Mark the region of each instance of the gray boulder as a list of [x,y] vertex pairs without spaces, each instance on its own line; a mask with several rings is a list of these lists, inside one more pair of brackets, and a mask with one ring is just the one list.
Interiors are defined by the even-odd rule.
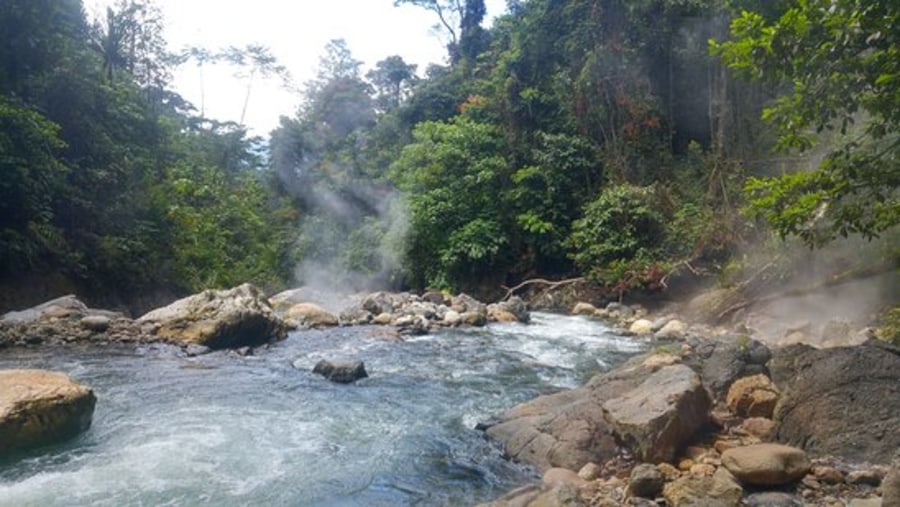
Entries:
[[708,420],[708,414],[711,402],[699,376],[687,366],[678,364],[664,367],[651,375],[638,387],[602,404],[605,419],[618,439],[630,447],[638,459],[646,462],[657,463],[674,459],[676,451],[686,443]]
[[165,307],[154,310],[139,318],[138,322],[149,327],[158,338],[184,345],[195,344],[217,349],[259,345],[286,336],[286,325],[274,312],[264,294],[257,288],[248,283],[228,290],[208,290],[179,300]]
[[709,389],[714,401],[722,400],[733,382],[740,378],[766,372],[766,363],[771,356],[769,349],[763,344],[745,335],[728,335],[714,338],[693,338],[688,341],[694,352],[685,362],[701,374],[705,386]]
[[657,497],[662,492],[665,482],[665,478],[661,472],[652,464],[643,463],[634,467],[631,472],[628,487],[630,493],[634,496],[653,499]]
[[337,361],[321,360],[314,366],[313,373],[321,375],[331,381],[338,383],[351,383],[362,378],[368,377],[365,367],[363,362],[358,360],[342,362]]
[[0,321],[9,324],[28,324],[40,320],[55,318],[63,318],[82,317],[88,314],[88,307],[74,295],[67,295],[46,302],[31,308],[19,311],[12,311],[7,313],[0,317]]
[[890,462],[893,453],[900,445],[900,350],[877,340],[871,340],[859,346],[817,349],[804,345],[794,345],[776,350],[769,366],[772,380],[783,391],[774,413],[776,441],[799,447],[813,454],[839,456],[852,461],[866,461],[884,464]]
[[579,471],[588,462],[602,462],[618,455],[618,444],[604,416],[602,405],[605,401],[621,395],[640,385],[654,370],[642,365],[644,357],[639,357],[608,373],[596,376],[583,387],[540,397],[515,407],[498,416],[495,420],[479,425],[491,439],[498,441],[511,459],[533,465],[542,472],[555,466]]
[[[523,323],[528,323],[530,320],[530,314],[526,303],[519,296],[513,296],[507,300],[496,303],[488,306],[488,310],[489,314],[494,315],[498,312],[504,312],[514,316],[516,321]],[[501,319],[492,319],[496,321]]]

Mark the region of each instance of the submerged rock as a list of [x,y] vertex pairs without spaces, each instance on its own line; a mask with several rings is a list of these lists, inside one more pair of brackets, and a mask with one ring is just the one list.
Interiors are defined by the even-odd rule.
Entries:
[[363,362],[358,360],[341,362],[337,361],[321,360],[314,366],[313,373],[321,375],[331,381],[338,383],[351,383],[362,378],[368,377],[365,367]]
[[10,451],[52,443],[71,437],[89,428],[91,424],[96,398],[92,390],[72,380],[64,374],[40,370],[0,370],[0,456]]
[[179,300],[165,307],[154,310],[141,317],[138,322],[150,326],[157,337],[177,343],[203,345],[215,349],[257,345],[285,337],[286,327],[283,321],[275,314],[263,293],[249,283],[227,290],[208,290]]

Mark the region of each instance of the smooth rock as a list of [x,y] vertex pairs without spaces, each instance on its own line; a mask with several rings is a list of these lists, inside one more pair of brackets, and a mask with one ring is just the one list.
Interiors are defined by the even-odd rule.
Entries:
[[778,444],[765,443],[729,449],[722,454],[722,464],[739,480],[744,484],[766,486],[775,486],[794,482],[802,479],[810,471],[811,464],[805,452],[797,448]]
[[638,335],[644,335],[652,333],[652,329],[653,323],[646,319],[639,319],[633,322],[629,328],[629,332]]
[[602,467],[596,463],[590,462],[581,467],[578,473],[578,476],[587,481],[591,481],[599,478],[602,474]]
[[248,283],[228,290],[208,290],[179,300],[167,306],[152,311],[139,318],[137,323],[152,325],[153,331],[160,338],[182,344],[199,344],[215,349],[259,345],[286,336],[286,327],[283,321],[275,314],[263,293],[257,288]]
[[443,319],[443,323],[448,326],[458,326],[462,321],[461,315],[457,312],[453,310],[448,310],[445,314]]
[[900,445],[900,350],[877,340],[871,340],[859,346],[816,349],[802,344],[776,349],[769,364],[771,377],[782,393],[773,418],[776,423],[775,441],[797,446],[817,455],[834,455],[851,461],[887,464],[891,459],[893,453]]
[[284,319],[295,321],[301,326],[311,328],[333,327],[339,325],[339,320],[336,316],[317,304],[307,302],[303,302],[291,306],[284,314]]
[[586,485],[587,481],[583,479],[575,472],[571,470],[563,468],[551,468],[542,475],[542,481],[544,485],[552,488],[555,487],[568,485],[573,487],[580,488]]
[[331,381],[338,383],[351,383],[359,379],[368,377],[363,361],[353,361],[341,362],[325,360],[321,360],[314,366],[313,373],[319,374]]
[[637,388],[619,397],[606,401],[603,405],[604,417],[619,440],[630,446],[638,460],[655,463],[673,460],[677,449],[684,444],[707,422],[710,400],[699,376],[686,365],[675,365],[662,368],[651,375]]
[[65,374],[40,370],[1,370],[0,375],[0,456],[12,451],[56,442],[73,436],[88,429],[91,424],[96,398],[92,390],[72,380]]
[[663,327],[654,333],[654,338],[658,340],[682,340],[686,335],[688,327],[685,323],[677,319],[672,319],[666,323]]
[[628,488],[631,495],[651,499],[655,498],[662,492],[665,481],[663,473],[659,471],[655,465],[643,463],[635,466],[631,471]]
[[872,497],[874,498],[869,498],[861,499],[859,498],[851,499],[847,505],[847,507],[889,507],[889,504],[883,503],[883,498]]
[[19,311],[13,311],[5,313],[0,318],[0,322],[18,324],[25,324],[45,319],[56,318],[66,318],[74,316],[83,316],[87,314],[88,310],[87,306],[74,295],[67,295],[46,302],[31,308]]
[[373,318],[372,323],[378,325],[390,325],[393,320],[393,316],[388,313],[380,313]]
[[[527,324],[530,320],[530,314],[526,303],[519,296],[513,296],[508,299],[488,306],[488,314],[491,315],[492,308],[495,316],[493,319],[499,322],[510,322],[515,321]],[[513,320],[509,319],[508,315],[513,315]],[[503,316],[505,320],[502,320],[496,316]]]
[[726,398],[726,402],[732,413],[742,417],[754,417],[771,418],[773,413],[780,393],[777,388],[767,376],[760,374],[737,379],[729,388]]
[[679,478],[665,485],[663,495],[671,507],[737,507],[741,505],[742,489],[731,474],[725,469],[720,467],[712,476],[694,476],[690,475]]
[[739,427],[742,431],[749,435],[756,437],[764,441],[769,440],[773,434],[775,429],[775,423],[771,419],[759,417],[751,417],[742,421]]
[[577,302],[571,311],[571,314],[576,315],[589,316],[594,316],[598,309],[593,305],[589,303],[583,302]]

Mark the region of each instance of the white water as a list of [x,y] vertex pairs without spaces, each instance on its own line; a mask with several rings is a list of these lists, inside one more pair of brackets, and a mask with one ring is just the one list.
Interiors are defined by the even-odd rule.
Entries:
[[[299,332],[250,358],[223,351],[196,358],[179,357],[176,349],[159,345],[142,349],[0,351],[0,368],[40,367],[65,372],[95,389],[98,401],[91,430],[68,442],[0,460],[0,506],[155,505],[464,505],[487,501],[534,478],[532,469],[505,461],[499,449],[473,427],[500,411],[544,393],[575,386],[646,347],[644,343],[613,334],[600,323],[577,317],[534,314],[532,325],[506,324],[427,335],[401,343],[383,339],[383,330],[369,327]],[[365,360],[370,377],[351,385],[332,384],[309,372],[320,358]]]

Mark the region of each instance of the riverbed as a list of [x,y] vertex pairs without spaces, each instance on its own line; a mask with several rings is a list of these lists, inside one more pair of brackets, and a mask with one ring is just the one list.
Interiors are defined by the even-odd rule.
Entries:
[[[492,324],[484,328],[452,329],[397,342],[387,328],[365,326],[291,332],[288,338],[245,357],[227,350],[188,358],[178,348],[167,346],[37,349],[0,352],[0,368],[42,368],[60,371],[93,388],[98,400],[91,429],[67,442],[0,460],[0,506],[159,505],[252,505],[331,506],[469,505],[490,500],[510,489],[536,479],[534,469],[505,460],[500,449],[475,428],[476,424],[514,405],[540,395],[578,386],[646,348],[646,342],[617,334],[600,322],[579,317],[534,313],[531,324]],[[362,359],[370,376],[351,385],[333,384],[310,372],[319,359]]]

